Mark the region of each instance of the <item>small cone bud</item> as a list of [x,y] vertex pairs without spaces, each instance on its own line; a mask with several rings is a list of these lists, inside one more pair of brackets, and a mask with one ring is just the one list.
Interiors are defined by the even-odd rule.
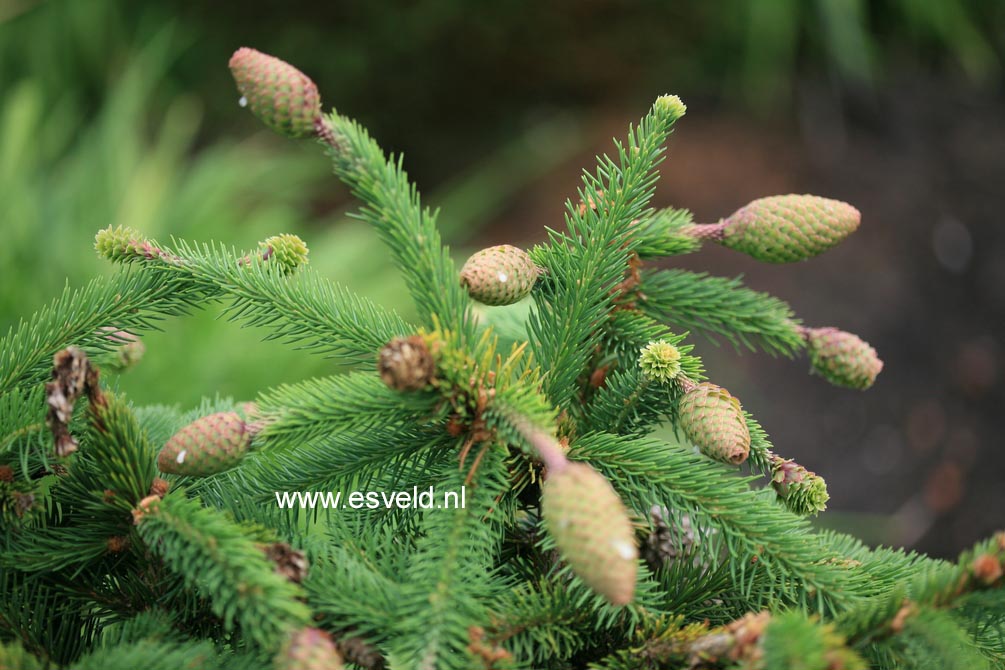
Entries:
[[228,469],[238,464],[250,445],[251,433],[241,415],[236,412],[221,412],[203,417],[184,427],[169,439],[158,455],[158,468],[165,473],[199,477],[211,475]]
[[110,227],[100,230],[95,237],[95,249],[101,257],[114,262],[131,262],[137,260],[161,258],[164,253],[158,248],[154,246],[137,231],[131,228],[122,226]]
[[781,500],[790,511],[801,516],[815,515],[824,510],[829,497],[824,479],[791,460],[775,456],[772,460],[772,484]]
[[330,636],[320,629],[307,627],[296,631],[289,639],[275,659],[274,666],[276,670],[342,670],[344,667],[342,658]]
[[806,340],[813,370],[835,385],[863,390],[872,386],[884,366],[873,347],[855,335],[835,328],[816,328],[806,330]]
[[666,94],[661,96],[655,101],[654,106],[655,110],[665,115],[671,120],[677,120],[685,115],[687,107],[677,95],[672,95]]
[[258,245],[264,250],[262,256],[265,261],[276,264],[284,274],[289,274],[308,263],[308,257],[309,251],[304,241],[298,236],[291,234],[284,234],[268,238]]
[[121,371],[127,370],[137,364],[143,357],[145,353],[145,346],[138,336],[126,331],[118,330],[113,327],[103,327],[102,331],[108,333],[105,338],[119,345],[115,351],[115,357],[111,362],[114,367]]
[[753,201],[724,220],[721,243],[730,248],[747,254],[761,261],[773,263],[784,263],[809,259],[835,246],[858,228],[861,216],[857,209],[845,202],[809,195],[784,195],[764,198]]
[[681,357],[680,351],[672,344],[664,340],[652,341],[642,349],[639,360],[639,364],[644,376],[649,379],[665,384],[675,379],[681,371],[680,361]]
[[418,334],[405,338],[396,338],[382,348],[379,355],[378,370],[382,380],[391,388],[400,391],[412,391],[424,389],[433,379],[435,372],[435,362],[424,340]]
[[511,245],[499,245],[478,251],[469,258],[462,268],[460,275],[461,282],[467,289],[472,298],[484,304],[493,306],[514,304],[529,295],[540,273],[530,256],[523,250]]
[[545,523],[563,557],[588,586],[615,605],[625,605],[633,599],[636,578],[638,554],[628,513],[620,499],[606,479],[587,464],[572,462],[565,467],[551,474],[544,484],[542,494],[542,512]]
[[250,48],[241,48],[236,51],[230,60],[229,65],[238,89],[242,96],[242,100],[260,120],[277,133],[293,138],[307,137],[315,134],[315,122],[321,118],[321,106],[319,92],[313,81],[293,66],[279,59]]
[[739,401],[725,389],[705,381],[688,390],[681,399],[679,409],[679,423],[686,436],[706,455],[718,461],[735,465],[743,463],[749,455],[750,436]]

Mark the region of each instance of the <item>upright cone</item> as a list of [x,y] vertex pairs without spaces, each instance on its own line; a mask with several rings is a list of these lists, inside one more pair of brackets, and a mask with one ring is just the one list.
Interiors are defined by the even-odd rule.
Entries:
[[856,208],[841,201],[810,195],[783,195],[758,199],[740,209],[723,221],[722,244],[765,262],[782,263],[804,260],[815,256],[835,246],[858,228],[861,216]]
[[615,605],[625,605],[633,599],[636,578],[638,553],[628,512],[608,481],[591,467],[582,463],[572,462],[545,480],[542,493],[542,511],[545,523],[563,557],[588,586]]
[[169,439],[158,455],[158,468],[164,473],[201,477],[224,471],[238,464],[250,446],[251,434],[243,418],[236,412],[221,412],[200,418],[184,427]]
[[496,306],[513,304],[521,300],[530,293],[539,276],[539,270],[531,258],[523,249],[510,245],[498,245],[478,251],[467,260],[460,273],[461,282],[467,289],[472,298],[484,304]]
[[750,447],[750,435],[739,401],[723,388],[705,381],[688,390],[681,399],[679,407],[679,424],[686,435],[704,454],[716,460],[735,465],[743,463],[748,458]]
[[805,331],[808,350],[813,370],[835,385],[862,390],[867,389],[872,386],[884,365],[874,348],[860,338],[853,334],[834,328],[810,328]]
[[293,138],[307,137],[315,134],[315,122],[321,118],[321,105],[318,89],[312,80],[296,68],[282,60],[250,48],[243,47],[237,50],[230,59],[229,66],[243,101],[258,118],[277,133]]

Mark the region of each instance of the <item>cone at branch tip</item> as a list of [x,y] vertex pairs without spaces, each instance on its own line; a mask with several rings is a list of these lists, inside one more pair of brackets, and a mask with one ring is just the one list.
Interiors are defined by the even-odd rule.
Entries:
[[838,244],[858,228],[861,220],[861,213],[850,204],[837,200],[810,195],[789,194],[758,199],[739,209],[719,224],[695,227],[697,237],[710,237],[725,246],[749,255],[758,260],[771,263],[785,263],[805,260],[818,255]]
[[563,467],[550,471],[542,491],[542,510],[544,521],[562,556],[578,576],[592,589],[615,605],[624,605],[632,601],[636,580],[638,551],[627,510],[607,479],[587,464],[576,462],[569,462]]
[[856,335],[831,327],[802,329],[813,370],[833,384],[853,389],[864,390],[871,387],[884,366],[875,349]]
[[435,377],[435,361],[425,340],[419,334],[408,337],[393,339],[379,351],[378,371],[381,378],[388,387],[398,391],[416,391],[425,388]]
[[328,633],[314,627],[305,627],[293,633],[275,659],[274,664],[275,670],[342,670],[344,667],[342,658]]
[[232,411],[217,413],[202,417],[182,428],[168,440],[158,455],[158,467],[161,472],[173,474],[200,477],[212,475],[234,467],[240,462],[250,446],[252,431],[240,413]]
[[674,345],[663,339],[649,342],[640,352],[639,365],[645,378],[662,383],[667,383],[677,378],[681,371],[681,353]]
[[481,250],[472,255],[465,263],[460,273],[460,281],[474,300],[492,306],[509,305],[518,302],[530,294],[540,274],[540,270],[525,251],[512,245],[498,245]]
[[321,120],[321,105],[319,92],[315,83],[300,70],[280,59],[247,47],[242,47],[236,51],[230,59],[229,66],[244,104],[267,126],[278,133],[291,138],[314,136],[316,123]]
[[262,253],[262,260],[275,264],[283,274],[290,274],[308,263],[309,250],[306,244],[299,236],[292,234],[280,234],[269,238],[259,243]]
[[690,386],[681,399],[678,412],[680,427],[686,435],[706,456],[728,464],[739,465],[748,458],[750,447],[750,435],[739,400],[731,395],[727,390],[714,384],[705,382]]
[[826,509],[826,503],[829,499],[825,481],[822,477],[791,460],[774,455],[771,462],[771,474],[772,484],[781,500],[790,511],[801,516],[815,515]]

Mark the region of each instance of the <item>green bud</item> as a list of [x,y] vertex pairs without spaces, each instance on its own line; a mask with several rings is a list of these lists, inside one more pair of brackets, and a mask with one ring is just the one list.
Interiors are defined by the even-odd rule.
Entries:
[[783,503],[794,513],[802,516],[815,515],[824,510],[829,497],[824,479],[790,459],[784,459],[776,455],[772,459],[772,484]]
[[274,263],[281,269],[284,274],[290,274],[302,266],[307,264],[309,251],[304,241],[296,235],[290,234],[281,234],[267,239],[259,244],[263,251],[262,258],[270,263]]
[[664,340],[650,341],[647,346],[642,349],[639,359],[639,365],[644,376],[648,379],[665,384],[675,379],[681,371],[680,361],[681,357],[680,351],[672,344]]

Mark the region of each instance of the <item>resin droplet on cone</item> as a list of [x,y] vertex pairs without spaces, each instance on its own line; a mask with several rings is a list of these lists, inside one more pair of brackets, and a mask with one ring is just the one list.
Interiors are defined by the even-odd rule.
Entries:
[[841,201],[810,195],[784,195],[763,198],[753,201],[724,220],[721,241],[723,245],[751,256],[761,261],[775,263],[793,262],[811,258],[835,246],[858,228],[861,216],[856,208]]
[[274,666],[276,670],[342,670],[344,666],[341,656],[330,636],[325,632],[316,628],[303,628],[293,634],[275,659]]
[[835,385],[862,390],[867,389],[872,386],[884,366],[874,348],[856,335],[834,328],[813,328],[805,331],[808,350],[813,370]]
[[529,255],[521,249],[510,245],[499,245],[478,251],[467,260],[460,273],[461,282],[467,289],[472,298],[484,304],[493,306],[508,305],[518,302],[529,295],[540,273],[537,267]]
[[265,124],[278,133],[293,138],[307,137],[315,134],[315,122],[321,118],[321,106],[319,92],[313,81],[298,69],[282,60],[247,47],[237,50],[230,59],[229,66],[239,91],[245,99],[250,110]]
[[725,389],[705,381],[688,390],[681,399],[679,407],[679,425],[687,437],[706,455],[718,461],[735,465],[743,463],[748,458],[750,447],[750,434],[739,401]]
[[170,438],[158,454],[158,468],[165,473],[199,477],[215,474],[233,467],[239,463],[248,449],[251,439],[251,434],[243,418],[236,412],[221,412],[203,417],[187,425]]
[[632,600],[635,586],[638,554],[628,513],[620,499],[606,479],[587,464],[572,462],[557,472],[552,473],[542,487],[542,512],[545,523],[563,557],[588,586],[615,605],[624,605]]

